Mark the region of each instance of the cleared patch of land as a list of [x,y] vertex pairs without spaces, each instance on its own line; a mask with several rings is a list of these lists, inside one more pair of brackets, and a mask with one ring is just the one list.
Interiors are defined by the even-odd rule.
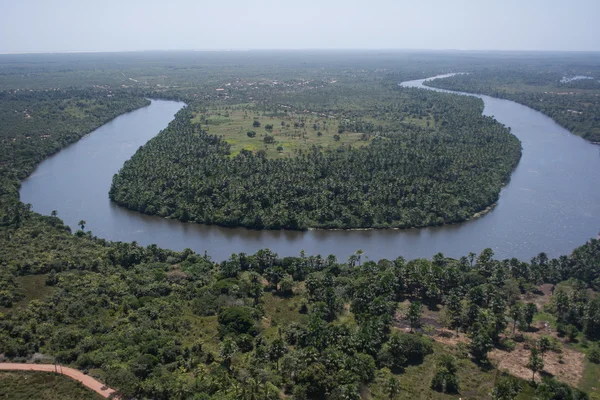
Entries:
[[[303,110],[299,111],[283,108],[276,113],[263,113],[251,104],[236,105],[211,108],[195,114],[193,122],[200,124],[204,130],[213,135],[221,136],[232,146],[231,155],[235,156],[242,150],[256,152],[262,150],[266,152],[267,157],[274,158],[282,158],[293,157],[300,151],[306,152],[315,146],[323,151],[335,150],[341,147],[359,148],[368,144],[372,135],[359,132],[340,131],[340,120],[335,116]],[[247,134],[254,131],[254,136]]]

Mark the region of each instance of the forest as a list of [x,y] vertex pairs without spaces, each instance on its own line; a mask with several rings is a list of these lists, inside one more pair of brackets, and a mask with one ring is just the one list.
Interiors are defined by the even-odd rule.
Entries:
[[[57,217],[44,217],[28,211],[18,225],[6,222],[0,253],[3,276],[3,311],[0,323],[0,352],[9,360],[24,361],[36,353],[65,365],[72,365],[118,389],[124,398],[183,399],[278,399],[284,396],[299,399],[417,398],[462,395],[495,398],[585,399],[590,392],[597,393],[600,327],[600,241],[593,239],[567,256],[549,260],[543,253],[526,263],[515,259],[496,261],[490,248],[452,260],[439,253],[431,259],[371,261],[359,250],[347,260],[304,254],[282,258],[265,248],[254,255],[234,254],[225,262],[212,262],[209,256],[130,244],[109,242],[78,230],[73,236]],[[507,368],[516,378],[500,371],[498,364],[513,354],[525,357],[525,363]],[[579,375],[571,377],[566,370],[576,370]]]
[[88,89],[51,90],[28,91],[16,89],[0,92],[0,196],[7,194],[16,195],[21,180],[28,176],[39,162],[82,137],[117,116],[149,104],[148,100],[141,96],[137,97],[121,92],[114,93],[108,88],[90,88]]
[[[247,226],[309,227],[323,219],[324,226],[394,226],[444,223],[467,218],[494,200],[520,156],[520,144],[505,126],[481,115],[482,103],[476,99],[396,87],[396,82],[471,68],[520,63],[539,65],[546,61],[519,60],[516,55],[379,55],[368,60],[351,52],[334,57],[283,55],[278,69],[263,60],[266,55],[155,55],[119,55],[111,62],[98,55],[0,55],[0,278],[0,352],[5,361],[58,363],[79,369],[118,390],[123,399],[466,399],[600,399],[600,240],[594,239],[553,260],[543,253],[530,260],[496,259],[490,248],[455,259],[438,254],[430,259],[382,259],[359,249],[346,260],[301,252],[296,257],[282,257],[265,248],[254,254],[234,254],[218,263],[205,254],[105,240],[82,228],[74,231],[60,220],[60,211],[41,216],[17,198],[20,182],[44,159],[120,114],[143,106],[153,97],[181,99],[188,103],[168,128],[142,148],[116,177],[111,196],[127,196],[128,207],[182,219],[214,218],[243,225],[242,209],[256,216]],[[1,372],[0,397],[93,398],[79,386],[54,375]],[[209,195],[217,199],[212,215],[200,213],[196,201]],[[361,132],[368,139],[348,150],[345,135]],[[356,201],[314,196],[324,190]],[[386,220],[403,203],[411,212]],[[286,155],[285,140],[297,147]],[[234,112],[249,116],[229,122]],[[332,150],[309,142],[323,140]],[[131,181],[136,174],[146,187]],[[261,195],[272,195],[279,207]],[[252,59],[247,70],[239,66]],[[242,149],[257,142],[257,149]]]
[[[179,113],[169,127],[138,150],[115,177],[109,197],[118,204],[140,212],[188,221],[226,226],[242,226],[259,229],[356,228],[408,228],[462,222],[496,202],[502,185],[506,184],[521,155],[520,143],[508,129],[489,117],[482,116],[483,102],[475,98],[402,88],[385,80],[379,82],[356,78],[310,89],[301,88],[297,94],[285,84],[281,89],[273,86],[251,93],[256,105],[247,118],[233,128],[234,133],[214,134],[214,121],[202,116],[202,104],[193,103]],[[360,134],[367,143],[359,147],[344,143],[351,134]],[[229,106],[224,106],[219,126],[231,125]],[[296,137],[286,133],[280,127],[291,121],[298,127]],[[253,147],[238,146],[232,153],[231,144],[248,135],[251,139],[243,142]],[[320,143],[329,138],[341,143],[323,149]],[[300,117],[292,110],[305,110]],[[313,99],[312,107],[306,103],[309,96]],[[275,157],[287,150],[287,157]],[[282,123],[266,122],[268,117]],[[233,88],[231,96],[240,97]],[[279,104],[290,104],[282,109]]]
[[491,68],[427,82],[429,86],[452,90],[483,94],[518,102],[543,113],[571,132],[593,142],[600,142],[600,69],[590,68],[566,72],[566,76],[556,71],[543,71],[526,69],[501,69]]

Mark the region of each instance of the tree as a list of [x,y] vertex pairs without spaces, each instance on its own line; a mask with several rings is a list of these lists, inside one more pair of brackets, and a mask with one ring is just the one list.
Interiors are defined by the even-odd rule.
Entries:
[[265,135],[265,137],[263,139],[264,143],[267,144],[273,144],[275,142],[275,138],[274,137],[269,135]]
[[525,321],[527,325],[527,329],[529,329],[533,320],[533,318],[537,312],[537,308],[536,304],[532,303],[527,303],[525,306],[523,314],[524,321]]
[[237,344],[231,338],[227,338],[221,343],[220,350],[220,355],[223,359],[227,370],[231,372],[231,361],[233,357],[238,350]]
[[261,125],[260,121],[256,120],[254,120],[253,123],[253,127],[255,127],[256,128],[261,126]]
[[542,336],[537,343],[539,352],[541,354],[542,362],[544,359],[544,354],[551,349],[551,342],[548,336]]
[[137,357],[134,362],[131,362],[130,369],[134,374],[140,378],[145,379],[149,375],[156,364],[158,364],[158,360],[155,356],[148,354],[144,354]]
[[518,380],[511,376],[505,376],[500,378],[494,387],[491,394],[493,400],[514,400],[522,389],[522,386]]
[[432,379],[431,386],[433,389],[441,392],[452,393],[458,393],[459,389],[459,383],[458,378],[456,375],[457,369],[456,360],[451,355],[445,354],[440,357],[440,358],[436,367],[436,373]]
[[461,299],[456,292],[457,291],[453,291],[446,297],[445,301],[447,312],[448,317],[450,320],[450,325],[458,331],[461,325],[462,320],[462,316],[463,310]]
[[53,217],[57,217],[57,212],[56,210],[52,210],[51,212],[51,216]]
[[536,347],[532,347],[530,357],[526,367],[531,370],[532,370],[532,382],[535,383],[535,376],[536,372],[541,371],[542,371],[544,367],[544,363],[542,359],[542,358],[539,357],[539,352],[537,348]]
[[265,274],[265,277],[273,287],[277,293],[279,290],[279,283],[285,276],[285,274],[283,270],[279,267],[271,267],[266,270],[264,276]]
[[283,151],[283,147],[282,146],[278,146],[277,149],[277,151],[281,153]]
[[410,305],[407,313],[405,319],[409,321],[410,325],[410,331],[413,332],[415,328],[419,327],[422,310],[422,304],[418,301],[413,301]]
[[269,124],[265,125],[265,130],[269,131],[270,133],[273,129],[273,125],[272,124]]
[[401,390],[401,386],[399,381],[396,377],[392,376],[390,376],[386,384],[386,388],[389,395],[389,399],[391,400],[395,399],[400,392]]
[[254,271],[250,271],[249,276],[250,280],[249,295],[253,298],[255,307],[258,303],[263,293],[263,286],[261,282],[261,275]]
[[523,317],[523,307],[521,303],[515,303],[510,309],[510,316],[513,320],[513,336],[514,336],[518,321],[520,321]]
[[279,360],[286,354],[288,350],[285,342],[281,339],[276,339],[270,344],[268,352],[269,352],[269,356],[271,360],[276,362],[276,368],[279,372]]
[[339,141],[341,139],[340,136],[341,135],[335,134],[333,137],[335,141]]
[[583,323],[583,332],[588,339],[595,340],[600,339],[600,297],[596,297],[589,301],[588,301],[584,308]]
[[587,354],[587,359],[591,362],[596,364],[600,364],[600,345],[596,344],[592,346],[591,346]]
[[253,138],[256,136],[256,132],[254,131],[248,131],[247,134],[248,137]]
[[363,250],[360,249],[355,252],[357,261],[360,267],[361,263],[361,258],[364,253]]
[[470,348],[471,353],[477,362],[483,362],[487,361],[487,356],[489,352],[493,349],[493,342],[487,333],[483,329],[479,329],[473,336]]
[[85,229],[85,225],[88,223],[84,220],[80,220],[78,223],[78,225],[82,231]]
[[230,307],[224,308],[219,311],[218,318],[221,334],[225,336],[230,333],[233,334],[238,334],[247,333],[252,335],[256,333],[255,322],[253,318],[253,309],[249,307],[239,306]]

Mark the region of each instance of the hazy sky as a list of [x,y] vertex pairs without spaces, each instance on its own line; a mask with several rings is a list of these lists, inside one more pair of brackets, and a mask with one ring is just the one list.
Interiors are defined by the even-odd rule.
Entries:
[[494,50],[600,50],[600,0],[291,0],[4,0],[0,0],[0,52],[99,51],[166,49],[263,49],[332,48],[357,49],[374,48]]

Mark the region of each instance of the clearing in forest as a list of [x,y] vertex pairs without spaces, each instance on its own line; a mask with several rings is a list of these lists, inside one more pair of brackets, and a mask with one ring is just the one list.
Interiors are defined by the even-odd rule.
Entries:
[[348,148],[359,148],[367,145],[372,138],[371,134],[360,132],[350,132],[340,129],[340,119],[335,116],[307,110],[295,110],[291,108],[282,108],[277,112],[265,112],[258,110],[252,103],[232,106],[222,106],[203,110],[196,113],[192,121],[200,124],[202,129],[213,135],[221,136],[232,146],[230,155],[235,156],[242,150],[256,152],[264,150],[268,158],[285,158],[295,156],[299,150],[306,152],[315,146],[324,151],[337,149],[341,147]]

